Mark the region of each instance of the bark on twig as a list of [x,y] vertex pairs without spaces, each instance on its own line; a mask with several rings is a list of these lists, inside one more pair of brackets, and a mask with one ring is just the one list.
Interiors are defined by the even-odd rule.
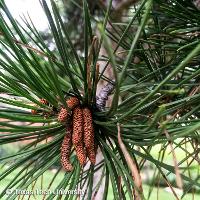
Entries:
[[114,84],[109,83],[103,87],[100,91],[98,96],[96,98],[96,105],[98,109],[102,111],[102,109],[103,111],[106,105],[106,101],[108,100],[108,96],[111,94],[114,89]]

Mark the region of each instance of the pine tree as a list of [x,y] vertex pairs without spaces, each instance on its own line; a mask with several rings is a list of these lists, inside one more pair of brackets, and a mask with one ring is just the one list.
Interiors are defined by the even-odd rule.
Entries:
[[[86,0],[70,2],[71,7],[78,7],[80,20],[83,24],[83,35],[79,36],[79,32],[74,29],[72,33],[69,25],[64,21],[59,7],[55,1],[40,0],[48,21],[51,33],[52,42],[56,47],[53,52],[43,39],[42,35],[30,20],[24,19],[25,24],[19,24],[13,17],[5,3],[0,0],[0,67],[0,101],[1,105],[0,110],[0,145],[11,144],[20,141],[30,141],[18,152],[0,159],[3,164],[10,163],[9,167],[4,169],[0,176],[0,181],[5,179],[14,171],[20,168],[20,173],[1,191],[0,198],[16,199],[18,195],[14,192],[6,196],[6,189],[26,189],[32,187],[37,180],[50,168],[56,164],[60,166],[49,184],[55,183],[57,189],[66,189],[70,190],[87,188],[81,199],[94,199],[101,185],[105,185],[102,199],[107,199],[110,192],[114,199],[148,199],[152,192],[151,187],[147,196],[144,195],[141,173],[148,162],[154,171],[151,178],[151,186],[157,186],[161,180],[170,187],[174,196],[178,199],[174,186],[183,190],[182,198],[190,191],[199,188],[199,150],[200,80],[200,46],[199,42],[200,14],[196,3],[184,0],[143,0],[129,6],[123,17],[119,17],[113,7],[111,0],[105,7],[101,4],[101,17],[96,18]],[[85,122],[83,115],[77,129],[70,128],[76,121],[72,115],[77,108],[82,112],[88,111],[91,120]],[[71,165],[61,180],[57,180],[56,176],[61,172],[63,162]],[[173,163],[166,163],[165,159],[169,148],[173,159]],[[103,153],[103,160],[95,163],[94,155],[99,152]],[[77,143],[72,141],[74,132],[78,135],[82,132],[82,137]],[[98,84],[102,81],[107,84],[96,96]],[[95,186],[93,178],[97,172],[101,172],[101,177]],[[109,77],[104,73],[109,65],[114,77]],[[68,104],[70,98],[79,99],[74,107]],[[185,154],[185,158],[178,159],[176,152],[177,149]],[[61,156],[67,153],[67,162],[61,161]],[[46,199],[60,198],[52,193]],[[64,145],[63,140],[70,143],[70,148]],[[196,173],[192,175],[192,168],[197,167]],[[68,193],[64,199],[73,199]],[[102,48],[105,48],[105,55],[100,54]],[[66,136],[66,132],[69,129],[74,131]],[[73,41],[77,38],[70,38],[76,34],[79,41]],[[159,156],[153,155],[156,147]],[[169,175],[174,178],[174,182],[170,181]],[[112,95],[110,104],[106,101]],[[84,167],[85,161],[89,168]],[[112,190],[108,191],[111,184]]]

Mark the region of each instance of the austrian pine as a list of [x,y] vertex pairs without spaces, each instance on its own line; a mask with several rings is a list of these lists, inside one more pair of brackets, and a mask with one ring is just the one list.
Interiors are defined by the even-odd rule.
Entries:
[[[28,15],[22,15],[20,21],[16,20],[5,1],[1,0],[0,5],[0,146],[5,149],[10,145],[13,152],[0,156],[0,199],[29,199],[34,198],[49,199],[117,199],[133,199],[137,200],[154,198],[163,199],[162,192],[169,189],[168,197],[172,199],[187,199],[191,196],[199,198],[198,192],[200,187],[199,175],[200,91],[200,14],[198,1],[180,0],[107,0],[103,1],[81,0],[74,1],[40,0],[41,7],[46,17],[49,29],[44,32],[39,31],[36,25]],[[14,192],[18,189],[35,191],[39,187],[44,190],[71,191],[84,191],[81,195],[77,193],[73,196],[68,193],[64,195],[54,193],[44,194],[39,197],[31,194],[27,196]],[[16,144],[21,147],[16,151]],[[47,173],[52,174],[46,178]]]

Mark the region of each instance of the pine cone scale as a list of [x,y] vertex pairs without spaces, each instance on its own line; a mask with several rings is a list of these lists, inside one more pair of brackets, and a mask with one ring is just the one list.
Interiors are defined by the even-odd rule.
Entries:
[[73,128],[69,127],[67,128],[66,129],[66,134],[63,140],[61,148],[61,163],[63,167],[66,171],[72,171],[73,169],[73,167],[71,163],[70,162],[70,156],[72,145],[72,129]]
[[66,102],[68,107],[68,108],[73,109],[81,103],[79,102],[78,98],[74,97],[69,98]]
[[90,148],[93,144],[94,146],[94,130],[93,126],[92,117],[91,111],[87,108],[84,108],[83,111],[83,120],[84,136],[84,141],[86,148]]
[[94,148],[94,147],[89,148],[91,149],[87,149],[87,154],[90,161],[93,165],[96,163],[96,154]]
[[61,108],[60,112],[58,116],[58,121],[61,122],[66,122],[69,116],[69,114],[66,108]]
[[75,149],[77,157],[81,165],[84,165],[86,162],[87,156],[86,158],[86,153],[84,149],[83,142],[78,143],[76,146],[75,144]]
[[76,107],[73,111],[73,131],[72,140],[74,145],[76,145],[82,141],[83,135],[83,120],[82,109],[80,107]]
[[95,164],[96,160],[96,155],[94,145],[94,129],[93,124],[92,115],[91,111],[87,108],[84,108],[83,111],[83,121],[84,137],[84,142],[87,152],[88,157],[92,164]]

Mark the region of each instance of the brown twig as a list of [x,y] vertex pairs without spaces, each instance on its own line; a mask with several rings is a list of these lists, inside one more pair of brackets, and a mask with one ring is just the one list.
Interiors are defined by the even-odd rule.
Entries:
[[183,185],[182,180],[180,173],[179,166],[178,168],[178,163],[177,161],[175,152],[173,148],[171,139],[169,134],[167,130],[165,128],[164,132],[168,140],[171,150],[173,158],[174,165],[176,177],[176,181],[178,188],[183,189]]
[[200,86],[197,86],[193,88],[189,94],[189,96],[193,96],[194,95],[200,91]]
[[88,94],[90,94],[92,85],[91,74],[91,67],[93,59],[94,59],[93,56],[97,48],[98,44],[98,37],[96,36],[94,36],[92,42],[91,46],[89,50],[88,56],[87,71],[87,78],[88,90]]
[[137,200],[141,200],[143,195],[142,181],[141,176],[138,169],[136,164],[129,153],[121,138],[121,132],[120,125],[118,122],[117,126],[118,130],[118,142],[121,149],[123,153],[127,163],[131,171],[132,175],[135,184],[135,188],[137,188],[133,190],[134,199]]
[[121,197],[121,193],[122,185],[122,177],[120,176],[118,176],[118,182],[119,194],[120,198]]
[[98,62],[96,65],[95,79],[95,88],[97,86],[99,77],[99,70],[100,66]]
[[163,177],[167,185],[168,185],[176,199],[176,200],[180,200],[179,199],[174,189],[170,183],[167,179],[165,175],[163,173],[162,175]]

